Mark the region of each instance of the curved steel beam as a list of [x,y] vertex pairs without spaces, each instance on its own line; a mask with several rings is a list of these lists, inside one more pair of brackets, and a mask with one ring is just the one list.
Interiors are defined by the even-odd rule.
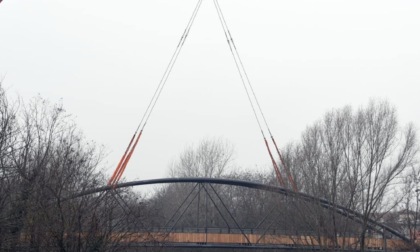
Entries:
[[[162,178],[156,179],[134,181],[117,184],[115,187],[111,186],[105,186],[84,191],[74,195],[64,200],[72,199],[92,194],[107,191],[114,189],[144,185],[161,184],[186,183],[207,183],[214,184],[229,185],[249,188],[267,191],[284,195],[299,199],[305,201],[320,204],[323,208],[334,210],[339,214],[359,222],[365,217],[361,214],[348,208],[334,204],[327,200],[310,195],[305,193],[297,192],[284,188],[276,186],[247,181],[217,178]],[[401,239],[406,242],[410,242],[409,238],[388,226],[368,218],[369,226],[377,226]],[[377,231],[382,233],[378,228]]]

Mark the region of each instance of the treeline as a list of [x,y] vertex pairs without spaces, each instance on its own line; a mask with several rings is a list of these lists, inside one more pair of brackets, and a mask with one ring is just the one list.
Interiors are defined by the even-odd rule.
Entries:
[[[333,209],[325,209],[319,205],[265,191],[224,185],[212,185],[172,184],[158,188],[146,198],[128,189],[119,189],[68,200],[71,196],[83,191],[105,185],[107,176],[103,171],[103,152],[97,144],[86,140],[69,115],[60,104],[52,104],[38,97],[28,102],[17,100],[10,101],[0,84],[0,251],[107,251],[126,250],[128,246],[123,241],[133,232],[150,232],[158,229],[173,230],[185,229],[198,231],[216,229],[233,230],[239,227],[260,232],[290,235],[311,235],[315,244],[327,237],[336,248],[347,237],[358,237],[357,243],[352,246],[364,251],[366,237],[374,235],[367,221],[372,218],[386,224],[414,239],[411,231],[417,228],[418,195],[417,186],[419,181],[418,146],[415,127],[411,125],[399,125],[395,108],[385,101],[372,101],[365,107],[354,110],[350,107],[333,110],[305,130],[299,142],[289,144],[282,149],[286,164],[292,172],[299,191],[333,202]],[[244,170],[236,166],[233,159],[234,147],[223,139],[205,139],[181,153],[178,160],[169,167],[169,175],[173,177],[221,177],[277,185],[273,169]],[[339,205],[361,213],[363,217],[360,224],[333,211]]]
[[[358,242],[350,247],[364,250],[366,236],[380,235],[369,226],[369,219],[384,223],[413,239],[417,221],[418,201],[419,166],[417,162],[418,154],[418,145],[415,127],[411,124],[402,126],[398,124],[396,109],[385,101],[371,101],[367,106],[354,110],[350,107],[333,110],[305,130],[299,142],[290,144],[283,149],[286,165],[291,169],[299,191],[330,201],[333,205],[332,209],[326,209],[320,205],[304,202],[263,191],[226,186],[213,186],[235,217],[240,227],[280,232],[291,235],[296,234],[308,234],[315,238],[314,243],[320,243],[322,239],[328,238],[336,249],[347,237],[356,237]],[[277,185],[274,172],[260,171],[243,171],[232,163],[232,146],[222,140],[204,140],[197,146],[186,150],[171,167],[170,174],[176,177],[223,177]],[[193,189],[193,185],[171,185],[160,190],[151,201],[156,207],[161,226],[171,225],[175,228],[190,227],[236,227],[237,225],[222,218],[220,209],[213,205],[222,203],[208,202],[218,198],[212,188],[202,190],[176,225],[165,222],[186,197],[187,192]],[[335,211],[339,205],[362,214],[361,224],[340,214]]]
[[[66,200],[66,198],[80,191],[102,186],[106,183],[105,176],[101,170],[102,150],[93,142],[86,141],[72,119],[59,104],[52,104],[39,97],[35,98],[28,102],[9,100],[0,84],[0,251],[100,251],[116,249],[119,239],[109,239],[112,233],[117,231],[124,235],[128,223],[133,226],[134,212],[127,214],[123,212],[124,208],[120,206],[121,198],[131,198],[129,202],[134,203],[136,200],[133,195],[126,191],[87,196],[73,200]],[[130,210],[135,211],[139,207],[135,206]]]
[[[327,113],[324,118],[310,127],[303,133],[301,143],[291,147],[286,151],[289,165],[295,172],[295,176],[302,191],[328,200],[332,202],[356,211],[363,215],[363,221],[357,230],[360,237],[360,244],[363,249],[369,218],[382,221],[389,216],[389,212],[401,206],[407,196],[404,192],[404,186],[413,186],[405,190],[415,191],[417,182],[419,168],[416,163],[416,159],[418,147],[415,128],[412,124],[401,127],[398,123],[396,111],[387,101],[372,101],[365,107],[354,111],[349,107]],[[316,211],[310,214],[318,217],[315,223],[319,228],[324,229],[332,237],[339,237],[341,232],[346,232],[347,224],[339,223],[335,213],[324,216]],[[407,183],[412,178],[416,179],[415,183]],[[322,220],[326,221],[327,225],[322,225]]]

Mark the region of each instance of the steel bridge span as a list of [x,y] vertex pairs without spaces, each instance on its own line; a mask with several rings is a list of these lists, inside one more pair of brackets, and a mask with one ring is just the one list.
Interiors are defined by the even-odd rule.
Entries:
[[[224,238],[220,238],[219,234],[192,232],[179,232],[175,230],[171,230],[172,233],[165,235],[166,242],[159,244],[146,242],[146,233],[134,233],[131,239],[130,243],[144,246],[183,247],[189,247],[193,248],[200,247],[204,248],[208,247],[215,248],[242,248],[275,249],[288,250],[292,249],[303,250],[316,250],[321,247],[296,246],[292,246],[286,242],[285,237],[279,236],[275,237],[275,240],[267,238],[265,242],[261,242],[262,237],[257,234],[245,234],[243,230],[238,234],[228,234],[224,233]],[[309,194],[293,191],[289,189],[276,186],[247,181],[217,178],[162,178],[156,179],[134,181],[117,184],[116,186],[104,186],[84,191],[67,198],[68,200],[96,193],[105,192],[120,188],[132,187],[146,185],[185,183],[198,184],[214,184],[236,186],[266,191],[293,198],[306,202],[317,204],[330,211],[333,211],[358,223],[362,223],[363,219],[363,215],[355,211],[333,203],[327,200],[309,195]],[[398,238],[387,241],[382,241],[382,239],[376,239],[379,241],[368,240],[367,243],[378,244],[382,244],[385,246],[374,246],[375,248],[380,249],[386,248],[387,244],[396,242],[400,244],[410,244],[410,239],[396,230],[384,224],[368,218],[368,227],[385,237],[386,234]],[[147,235],[152,235],[159,237],[160,232],[148,232]],[[299,239],[308,239],[303,236]],[[219,237],[219,243],[217,241],[216,236]],[[213,238],[213,243],[208,240]],[[159,243],[159,239],[154,240]]]

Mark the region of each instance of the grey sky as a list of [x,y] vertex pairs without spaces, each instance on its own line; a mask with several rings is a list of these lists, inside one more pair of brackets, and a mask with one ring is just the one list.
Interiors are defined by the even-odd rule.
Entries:
[[[241,56],[274,134],[281,145],[298,140],[303,130],[330,109],[350,104],[356,108],[367,103],[370,98],[386,98],[397,107],[402,123],[413,121],[420,126],[420,0],[373,1],[332,1],[230,0],[219,0]],[[108,166],[112,171],[125,148],[177,44],[195,5],[196,0],[127,0],[123,1],[85,0],[62,1],[56,0],[5,0],[0,5],[0,77],[4,77],[4,84],[10,94],[20,94],[25,100],[38,94],[52,101],[63,99],[64,107],[75,116],[86,137],[106,146],[109,151]],[[186,146],[206,137],[222,137],[235,144],[237,164],[247,168],[262,168],[270,163],[229,50],[212,1],[205,0],[177,63],[125,175],[126,179],[164,177],[167,166]]]

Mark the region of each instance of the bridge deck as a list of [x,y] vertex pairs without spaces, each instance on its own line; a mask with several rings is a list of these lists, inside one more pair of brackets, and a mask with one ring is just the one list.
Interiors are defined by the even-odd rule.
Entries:
[[[228,233],[197,233],[191,232],[187,233],[181,232],[173,232],[169,233],[161,232],[152,232],[150,233],[144,232],[138,233],[131,233],[116,237],[121,243],[138,244],[156,243],[173,245],[180,244],[216,245],[227,245],[258,246],[264,246],[271,245],[291,247],[332,247],[334,243],[329,239],[324,238],[318,239],[313,236],[283,235],[279,234],[246,234],[247,238],[242,234]],[[394,239],[368,238],[366,241],[367,248],[376,249],[380,250],[386,248],[390,249],[403,248],[405,247],[403,241]],[[338,237],[339,248],[356,249],[358,244],[358,238],[352,237]]]

